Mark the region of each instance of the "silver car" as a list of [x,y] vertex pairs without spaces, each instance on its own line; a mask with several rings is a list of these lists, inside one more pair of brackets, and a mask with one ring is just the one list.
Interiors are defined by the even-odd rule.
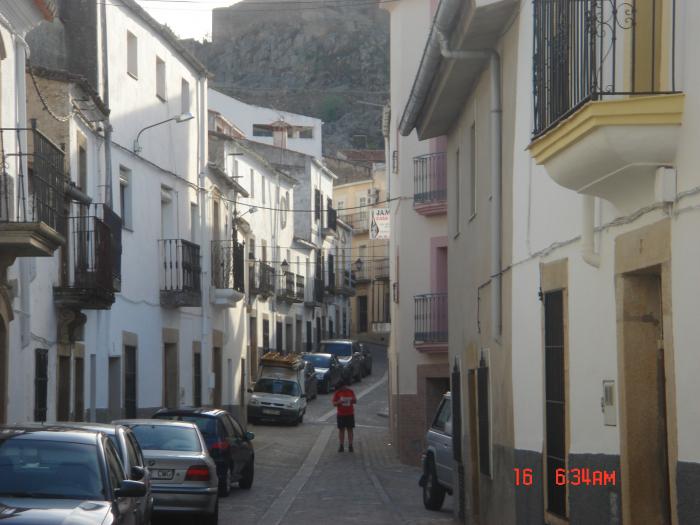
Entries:
[[209,454],[202,435],[194,423],[168,420],[147,419],[116,420],[112,423],[127,426],[131,428],[143,452],[147,467],[149,468],[154,499],[153,513],[187,513],[203,515],[197,522],[206,525],[216,525],[218,521],[218,481],[216,466]]
[[446,493],[452,494],[453,467],[452,420],[452,412],[451,393],[447,392],[444,396],[433,421],[426,435],[426,450],[422,456],[423,474],[419,483],[423,490],[423,500],[425,508],[429,510],[440,510],[443,504]]

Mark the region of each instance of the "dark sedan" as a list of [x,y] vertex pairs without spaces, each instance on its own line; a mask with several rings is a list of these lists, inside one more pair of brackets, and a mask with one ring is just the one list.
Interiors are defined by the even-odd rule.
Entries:
[[318,391],[322,393],[327,393],[336,388],[341,379],[341,366],[335,356],[331,354],[311,353],[306,353],[301,356],[306,361],[312,363],[315,369],[316,378],[318,385]]
[[361,355],[357,342],[349,339],[338,339],[336,340],[327,340],[321,342],[319,353],[328,353],[334,355],[338,360],[342,368],[341,371],[343,377],[349,381],[361,381],[363,375],[362,372]]
[[318,392],[318,385],[319,381],[317,379],[315,367],[313,363],[305,359],[304,358],[305,363],[304,372],[305,387],[305,391],[308,400],[316,399]]
[[4,524],[59,524],[78,523],[82,525],[99,524],[140,525],[145,524],[138,511],[139,500],[146,495],[145,483],[127,479],[115,447],[108,437],[101,432],[55,427],[42,428],[14,426],[0,428],[0,516]]
[[210,455],[216,464],[219,481],[219,494],[226,497],[229,493],[233,483],[238,483],[239,488],[248,489],[252,487],[254,475],[254,450],[252,442],[254,434],[246,431],[240,423],[230,414],[226,410],[211,408],[163,409],[154,414],[152,418],[191,422],[197,425],[205,441]]
[[362,362],[363,375],[367,376],[372,374],[373,358],[371,351],[367,343],[358,343],[359,349],[363,357]]

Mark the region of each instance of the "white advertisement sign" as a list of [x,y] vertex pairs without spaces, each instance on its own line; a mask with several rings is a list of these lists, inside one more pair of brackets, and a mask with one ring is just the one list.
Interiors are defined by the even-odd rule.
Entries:
[[371,210],[370,230],[370,239],[375,240],[388,240],[390,237],[390,208],[376,208]]

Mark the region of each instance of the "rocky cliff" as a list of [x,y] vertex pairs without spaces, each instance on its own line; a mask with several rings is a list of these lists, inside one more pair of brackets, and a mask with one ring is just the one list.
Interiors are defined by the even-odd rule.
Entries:
[[364,0],[291,0],[281,1],[245,0],[228,8],[214,9],[212,42],[198,43],[188,42],[188,46],[215,76],[209,85],[245,102],[318,117],[324,121],[324,154],[331,155],[342,148],[383,148],[381,129],[381,108],[364,103],[384,104],[389,98],[389,14],[379,7]]

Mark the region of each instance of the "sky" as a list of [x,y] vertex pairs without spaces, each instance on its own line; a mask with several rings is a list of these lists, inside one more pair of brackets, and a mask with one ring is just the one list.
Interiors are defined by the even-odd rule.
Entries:
[[212,8],[229,6],[240,0],[136,0],[144,8],[158,21],[169,26],[180,38],[193,38],[200,40],[211,33],[211,12]]

